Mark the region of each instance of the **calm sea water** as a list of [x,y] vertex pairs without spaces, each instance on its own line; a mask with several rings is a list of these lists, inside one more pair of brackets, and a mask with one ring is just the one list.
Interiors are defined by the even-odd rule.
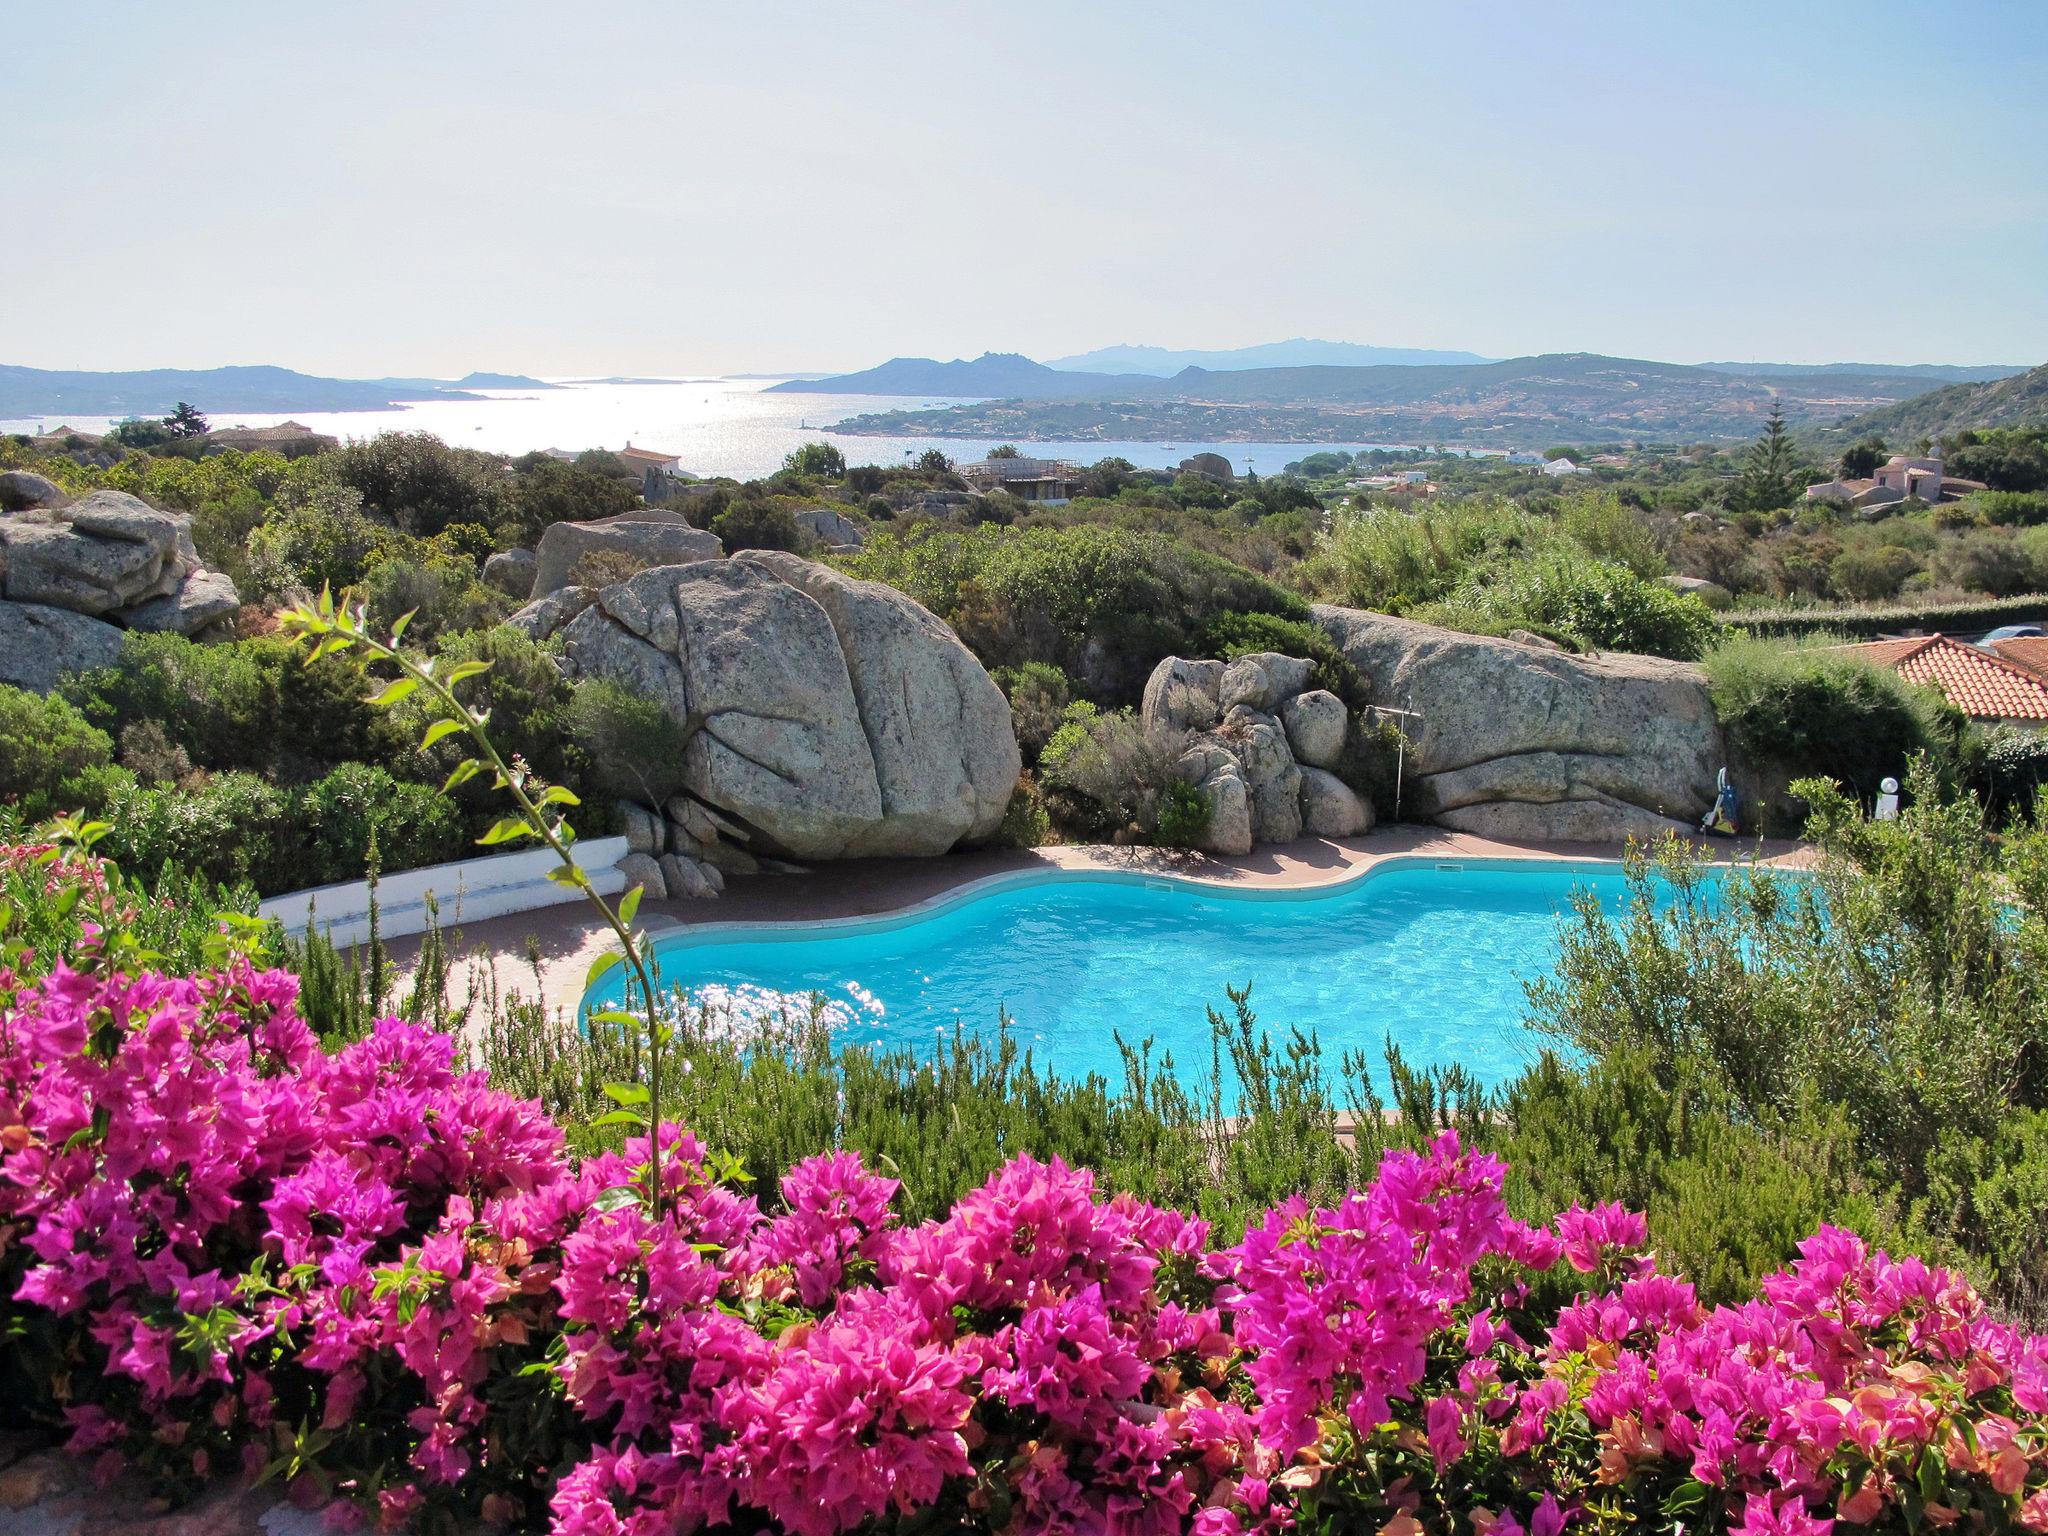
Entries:
[[[1210,1063],[1209,1008],[1231,1013],[1226,988],[1246,986],[1261,1025],[1280,1042],[1295,1027],[1316,1032],[1332,1073],[1343,1051],[1363,1051],[1384,1090],[1383,1046],[1391,1038],[1414,1065],[1460,1063],[1490,1085],[1512,1078],[1533,1060],[1542,1043],[1525,1025],[1524,982],[1550,973],[1574,890],[1589,889],[1617,907],[1626,889],[1619,866],[1483,860],[1453,865],[1396,864],[1334,889],[1306,892],[1236,892],[1185,883],[1112,876],[1070,876],[998,889],[914,919],[834,925],[762,925],[666,936],[656,943],[664,984],[737,1000],[739,1027],[786,999],[820,994],[831,1003],[841,1039],[927,1052],[959,1024],[972,1034],[993,1034],[1005,1012],[1020,1043],[1062,1076],[1122,1078],[1117,1036],[1134,1045],[1149,1037],[1192,1085]],[[608,1003],[622,984],[599,984]]]
[[[1001,439],[850,436],[832,433],[829,425],[865,412],[931,408],[966,403],[959,398],[766,394],[774,379],[704,378],[631,382],[571,382],[564,388],[528,393],[492,391],[484,400],[427,402],[378,412],[217,413],[215,425],[267,426],[290,419],[341,438],[365,437],[386,431],[429,431],[451,444],[513,454],[546,448],[621,448],[627,441],[679,455],[685,470],[701,476],[759,477],[775,471],[793,448],[806,441],[828,440],[838,445],[850,464],[897,464],[935,445],[955,459],[979,459]],[[1114,455],[1148,468],[1169,468],[1196,451],[1221,452],[1239,472],[1271,473],[1317,449],[1378,446],[1358,444],[1016,441],[1030,453],[1091,463]],[[37,431],[59,424],[56,416],[39,420],[0,421],[0,432]],[[84,431],[104,431],[115,419],[71,414],[61,420]]]

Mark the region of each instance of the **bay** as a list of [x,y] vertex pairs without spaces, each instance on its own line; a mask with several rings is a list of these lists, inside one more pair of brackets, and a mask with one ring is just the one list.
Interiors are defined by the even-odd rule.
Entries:
[[[1239,472],[1273,473],[1310,452],[1386,445],[1260,442],[1124,442],[871,436],[834,433],[830,425],[865,412],[946,407],[971,400],[941,398],[768,393],[776,378],[702,378],[558,381],[562,387],[539,391],[488,391],[478,400],[432,401],[372,412],[215,413],[214,426],[272,426],[290,419],[339,438],[364,438],[386,431],[428,431],[449,444],[515,455],[541,449],[621,448],[628,443],[677,455],[685,471],[703,477],[759,478],[777,470],[789,452],[804,442],[829,441],[839,447],[849,464],[897,465],[935,446],[955,460],[978,460],[1002,441],[1013,441],[1025,454],[1087,463],[1118,456],[1142,468],[1172,468],[1197,451],[1220,453]],[[38,432],[60,424],[58,417],[0,422],[0,432]],[[104,432],[116,418],[70,415],[60,421],[82,431]]]

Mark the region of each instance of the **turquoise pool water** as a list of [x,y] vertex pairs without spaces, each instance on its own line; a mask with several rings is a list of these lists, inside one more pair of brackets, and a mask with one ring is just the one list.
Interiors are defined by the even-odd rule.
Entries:
[[1461,1063],[1489,1084],[1513,1077],[1535,1057],[1539,1042],[1524,1026],[1523,981],[1549,973],[1557,951],[1558,922],[1576,888],[1591,888],[1612,905],[1625,891],[1618,866],[1530,861],[1399,862],[1337,887],[1310,891],[1232,891],[1193,883],[1104,874],[1063,874],[998,885],[904,917],[812,925],[724,925],[661,937],[656,947],[665,986],[823,994],[838,1004],[840,1039],[928,1050],[959,1021],[971,1032],[994,1032],[1005,1009],[1019,1041],[1063,1076],[1122,1076],[1115,1035],[1172,1054],[1184,1080],[1204,1075],[1210,1062],[1208,1007],[1229,1013],[1226,986],[1248,986],[1261,1026],[1283,1038],[1292,1025],[1316,1030],[1332,1070],[1344,1049],[1364,1049],[1377,1063],[1389,1036],[1414,1064]]

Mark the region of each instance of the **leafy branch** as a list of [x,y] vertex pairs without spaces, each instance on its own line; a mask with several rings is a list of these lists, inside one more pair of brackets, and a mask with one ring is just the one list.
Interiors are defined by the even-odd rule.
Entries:
[[646,937],[633,926],[645,887],[635,886],[614,906],[599,893],[572,855],[576,835],[564,812],[580,804],[578,796],[560,785],[546,784],[517,757],[507,762],[487,734],[489,710],[469,708],[454,691],[459,684],[490,669],[488,661],[470,660],[442,668],[442,658],[412,654],[401,647],[410,612],[393,623],[389,635],[381,638],[370,626],[365,605],[337,601],[325,589],[317,603],[302,602],[279,616],[280,626],[292,637],[311,641],[305,664],[352,649],[392,665],[399,673],[369,699],[374,706],[388,708],[417,693],[426,701],[430,721],[420,743],[422,752],[451,737],[465,735],[473,751],[450,772],[441,790],[445,794],[488,772],[494,789],[509,794],[517,813],[500,819],[477,841],[487,847],[532,840],[549,848],[559,861],[546,878],[580,893],[597,911],[618,942],[593,963],[585,979],[586,990],[623,963],[628,966],[644,1012],[644,1020],[623,1009],[593,1013],[591,1022],[646,1028],[649,1068],[647,1084],[605,1084],[604,1091],[619,1107],[594,1123],[644,1127],[649,1146],[643,1199],[657,1218],[665,1207],[660,1140],[664,1050],[673,1034],[661,1017]]

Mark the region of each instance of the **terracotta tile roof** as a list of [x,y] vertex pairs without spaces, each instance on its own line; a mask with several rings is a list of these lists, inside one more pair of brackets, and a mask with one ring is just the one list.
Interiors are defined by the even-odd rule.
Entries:
[[1935,685],[1953,704],[1973,718],[2048,721],[2048,680],[2007,659],[1940,634],[1874,642],[1846,647],[1914,682]]
[[1990,648],[2000,657],[2044,678],[2048,678],[2048,637],[2017,637],[1992,642]]

